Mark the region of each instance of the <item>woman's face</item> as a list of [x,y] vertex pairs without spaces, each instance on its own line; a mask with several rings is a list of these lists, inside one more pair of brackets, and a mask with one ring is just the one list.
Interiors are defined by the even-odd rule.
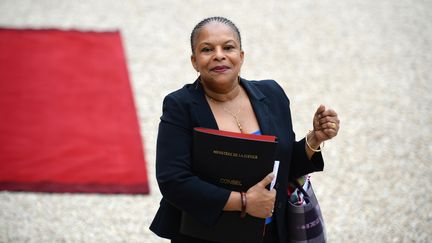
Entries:
[[194,53],[191,57],[192,64],[196,70],[200,73],[201,79],[208,88],[219,89],[230,88],[237,81],[243,61],[244,53],[240,48],[240,44],[236,33],[228,26],[222,23],[216,22],[210,22],[201,29],[195,41]]

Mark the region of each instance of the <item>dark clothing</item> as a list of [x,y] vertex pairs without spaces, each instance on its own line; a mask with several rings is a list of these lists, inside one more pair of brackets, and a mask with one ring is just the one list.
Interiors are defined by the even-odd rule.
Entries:
[[[166,96],[163,103],[163,112],[159,126],[156,159],[156,174],[159,187],[163,196],[159,209],[150,227],[153,232],[162,237],[172,239],[178,238],[181,215],[181,211],[187,212],[205,225],[215,225],[230,195],[230,191],[216,186],[201,180],[191,172],[192,131],[194,127],[218,128],[215,118],[205,98],[204,91],[198,80]],[[288,185],[289,178],[296,178],[309,173],[323,170],[323,161],[321,153],[315,153],[311,160],[307,158],[304,139],[298,142],[295,141],[295,135],[293,131],[289,104],[289,100],[280,86],[274,80],[250,81],[240,78],[240,83],[246,90],[258,121],[262,134],[278,136],[278,145],[275,159],[280,161],[279,170],[275,187],[277,194],[274,212],[274,222],[279,242],[287,242],[284,218],[285,212],[285,205],[287,198],[286,189]]]
[[216,242],[208,241],[191,237],[185,235],[179,234],[175,237],[176,238],[171,239],[171,243],[218,243]]
[[[265,231],[265,235],[263,243],[278,243],[277,232],[274,223],[269,223],[271,224],[266,225]],[[177,237],[171,240],[171,243],[217,243],[215,242],[214,242],[198,239],[184,235],[180,234]]]

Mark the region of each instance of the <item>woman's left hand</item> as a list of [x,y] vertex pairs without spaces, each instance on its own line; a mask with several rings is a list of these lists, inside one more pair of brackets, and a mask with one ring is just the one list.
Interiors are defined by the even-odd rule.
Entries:
[[320,105],[317,110],[314,116],[313,121],[313,129],[314,129],[313,133],[315,137],[316,141],[320,143],[335,137],[338,133],[340,126],[340,121],[337,114],[334,110],[330,109],[326,109],[325,105]]

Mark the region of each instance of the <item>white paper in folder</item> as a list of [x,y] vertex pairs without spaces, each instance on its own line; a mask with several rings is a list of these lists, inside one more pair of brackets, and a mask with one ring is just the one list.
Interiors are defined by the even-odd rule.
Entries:
[[273,189],[276,181],[279,167],[279,161],[276,161],[275,160],[273,169],[274,177],[270,185],[270,190]]

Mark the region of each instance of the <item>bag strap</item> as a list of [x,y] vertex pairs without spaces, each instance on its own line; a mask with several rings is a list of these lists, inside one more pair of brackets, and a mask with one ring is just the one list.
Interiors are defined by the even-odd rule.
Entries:
[[310,198],[308,194],[304,189],[302,185],[296,180],[295,179],[293,183],[296,187],[296,188],[300,190],[304,196],[305,197]]

